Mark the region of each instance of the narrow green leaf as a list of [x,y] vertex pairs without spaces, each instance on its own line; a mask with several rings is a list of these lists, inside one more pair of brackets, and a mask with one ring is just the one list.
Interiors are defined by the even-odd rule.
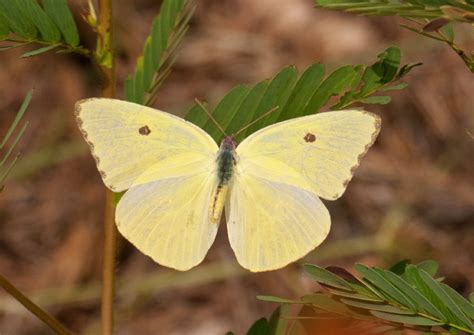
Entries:
[[399,72],[397,74],[395,79],[397,80],[400,79],[406,75],[414,68],[423,64],[421,63],[409,63],[411,64],[407,64],[400,68]]
[[41,38],[45,41],[52,42],[56,42],[60,40],[61,36],[59,31],[56,26],[53,22],[44,11],[41,7],[36,0],[16,0],[21,4],[20,8],[23,12],[26,17],[34,24],[41,34]]
[[379,91],[389,91],[400,90],[407,87],[409,85],[406,83],[400,83],[392,86],[388,86],[380,88]]
[[360,102],[367,104],[386,104],[390,103],[391,99],[391,97],[387,96],[370,96],[360,100]]
[[369,281],[378,288],[387,294],[387,298],[392,301],[398,302],[404,306],[406,306],[412,310],[416,310],[416,308],[412,302],[398,289],[388,281],[384,277],[380,272],[384,272],[382,270],[371,268],[359,263],[355,265],[356,270],[363,275],[365,279]]
[[463,312],[469,319],[473,320],[474,318],[474,305],[465,298],[451,287],[443,283],[439,283],[444,291]]
[[265,93],[269,85],[269,81],[265,80],[257,84],[252,88],[243,101],[240,106],[238,110],[234,115],[230,122],[228,128],[227,126],[226,132],[231,135],[236,133],[251,123],[251,121],[256,119],[255,115],[259,104]]
[[447,37],[448,41],[453,42],[455,37],[453,26],[453,23],[451,22],[449,22],[441,28],[441,30],[444,34]]
[[[461,323],[468,327],[471,322],[462,313],[452,300],[439,285],[441,285],[430,276],[427,272],[412,265],[409,265],[406,272],[407,278],[429,301],[433,303],[449,322],[456,323]],[[463,315],[460,318],[457,314]]]
[[384,277],[388,280],[414,302],[416,306],[416,310],[424,312],[445,322],[448,321],[439,310],[428,300],[421,293],[416,290],[407,282],[403,278],[398,276],[390,271],[384,271]]
[[358,293],[346,291],[338,289],[330,288],[329,291],[332,294],[339,297],[344,297],[362,301],[375,302],[382,302],[385,301],[373,295],[367,295],[357,292]]
[[433,320],[423,317],[419,316],[403,315],[389,313],[378,311],[371,311],[370,313],[375,316],[382,319],[393,322],[404,324],[420,326],[432,326],[443,325],[443,323],[438,321]]
[[329,271],[321,267],[315,265],[309,264],[305,264],[303,267],[304,271],[308,274],[319,283],[326,285],[344,290],[353,292],[353,289],[349,283],[343,279]]
[[311,98],[315,93],[319,86],[324,75],[324,66],[321,64],[314,64],[307,69],[301,76],[288,100],[287,104],[281,112],[280,111],[279,120],[281,121],[305,115],[306,109],[312,108],[311,112],[317,112],[313,107],[314,103],[309,106],[307,105],[311,103]]
[[5,22],[14,33],[23,38],[28,39],[32,39],[36,37],[37,31],[35,27],[28,17],[26,17],[20,7],[21,7],[18,0],[7,0],[9,1],[2,0],[0,3],[0,20]]
[[354,307],[368,310],[381,311],[394,314],[410,315],[414,315],[415,313],[414,312],[409,310],[403,309],[391,305],[385,304],[375,303],[363,302],[358,300],[346,299],[344,298],[340,301],[347,305]]
[[[244,99],[247,95],[250,89],[246,86],[240,85],[233,88],[221,101],[214,110],[212,114],[216,122],[225,130],[228,126],[230,121],[238,111],[240,106]],[[209,134],[212,137],[219,143],[221,138],[224,136],[217,126],[215,124],[213,120],[209,119],[204,127],[204,128]]]
[[15,118],[4,137],[0,145],[0,149],[4,147],[4,146],[11,136],[13,132],[16,128],[18,124],[23,116],[30,103],[33,94],[33,90],[30,90],[25,97]]
[[56,45],[51,45],[36,49],[30,51],[25,53],[20,56],[22,58],[26,58],[38,55],[49,51],[53,49],[58,47],[60,45],[54,44]]
[[145,49],[143,57],[143,86],[146,90],[147,89],[151,86],[153,78],[154,73],[153,69],[152,50],[151,42],[151,38],[149,35],[145,43]]
[[438,271],[439,267],[438,263],[435,261],[431,260],[427,260],[417,264],[416,266],[418,269],[422,269],[428,273],[429,275],[434,277]]
[[394,273],[398,275],[403,275],[405,271],[406,266],[409,264],[410,264],[410,260],[406,259],[405,259],[396,263],[390,267],[389,271]]
[[10,30],[6,20],[2,14],[1,12],[0,14],[0,41],[4,39],[8,36]]
[[424,270],[420,268],[419,274],[425,285],[427,285],[443,306],[443,309],[447,309],[452,316],[454,316],[454,319],[450,318],[450,320],[459,322],[464,326],[470,329],[474,328],[472,321],[464,314],[460,308],[446,292],[441,286],[441,284],[435,280]]
[[380,70],[382,71],[381,74],[382,79],[381,80],[382,83],[387,83],[393,80],[398,70],[399,64],[400,66],[401,53],[399,49],[395,47],[389,47],[382,53],[378,57],[380,61],[381,66]]
[[288,321],[287,317],[290,311],[290,305],[286,304],[283,304],[275,310],[271,317],[270,316],[268,334],[271,335],[286,335],[286,330],[288,326]]
[[269,323],[268,322],[265,318],[261,318],[254,323],[249,330],[248,329],[247,335],[264,335],[268,334],[269,327]]
[[128,101],[137,103],[135,96],[135,89],[134,78],[133,76],[129,76],[125,81],[124,85],[125,99]]
[[343,66],[330,74],[320,85],[308,104],[304,111],[304,115],[315,113],[328,102],[331,97],[337,95],[341,94],[345,88],[351,86],[355,78],[358,78],[359,74],[354,68],[353,66]]
[[293,300],[291,300],[274,296],[262,295],[257,295],[257,299],[262,301],[278,303],[298,304],[302,303],[301,302]]
[[138,59],[134,75],[132,75],[134,84],[134,94],[128,93],[126,89],[131,89],[131,85],[126,87],[125,96],[134,98],[136,102],[143,104],[151,104],[156,96],[156,90],[164,79],[169,73],[175,59],[171,56],[187,30],[189,21],[194,11],[194,0],[164,0],[161,5],[159,14],[154,18],[150,34],[147,39],[144,47],[143,56]]
[[136,70],[134,81],[134,85],[135,99],[137,103],[138,103],[143,105],[145,92],[143,84],[144,84],[143,75],[144,77],[144,71],[143,56],[140,56],[137,61]]
[[341,315],[348,316],[352,315],[352,311],[345,305],[323,294],[316,293],[314,294],[309,294],[302,297],[301,300],[305,303],[310,304],[318,308],[329,312],[334,313]]
[[61,32],[67,44],[74,46],[77,46],[79,43],[79,37],[76,25],[71,12],[68,6],[67,0],[43,0],[42,3],[44,9],[46,13],[57,26]]
[[279,120],[280,116],[284,109],[292,92],[298,76],[297,69],[293,66],[289,66],[280,71],[270,82],[252,118],[247,121],[251,122],[268,111],[275,107],[279,108],[266,117],[252,125],[236,139],[240,141],[249,135],[264,127],[272,124]]
[[[186,114],[185,120],[190,122],[200,127],[200,128],[204,128],[204,126],[209,118],[209,117],[206,112],[200,105],[196,104],[197,105],[192,106],[188,112]],[[202,102],[203,105],[207,108],[208,108],[208,104],[206,102]]]

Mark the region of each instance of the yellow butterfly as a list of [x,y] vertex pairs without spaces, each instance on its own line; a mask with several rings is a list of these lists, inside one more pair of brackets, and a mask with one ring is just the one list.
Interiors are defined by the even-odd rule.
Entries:
[[326,237],[330,228],[330,215],[319,197],[333,201],[342,195],[362,157],[377,138],[381,122],[377,116],[368,112],[355,110],[323,113],[292,119],[269,126],[256,132],[237,145],[232,136],[226,136],[219,147],[205,131],[183,119],[161,111],[121,100],[95,98],[79,101],[76,105],[77,122],[90,147],[105,185],[115,192],[128,190],[118,203],[116,210],[116,222],[119,232],[140,250],[158,263],[179,270],[187,270],[201,263],[216,237],[221,214],[225,206],[229,240],[238,261],[242,266],[254,272],[278,269],[302,257],[319,245]]

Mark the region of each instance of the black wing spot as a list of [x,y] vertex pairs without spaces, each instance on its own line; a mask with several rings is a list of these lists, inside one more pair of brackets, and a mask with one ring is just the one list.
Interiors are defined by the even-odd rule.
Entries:
[[308,143],[310,143],[315,142],[316,138],[317,137],[313,134],[308,132],[304,137],[303,139]]
[[150,134],[151,132],[150,128],[146,125],[142,127],[141,126],[138,131],[140,135],[144,135],[146,136]]

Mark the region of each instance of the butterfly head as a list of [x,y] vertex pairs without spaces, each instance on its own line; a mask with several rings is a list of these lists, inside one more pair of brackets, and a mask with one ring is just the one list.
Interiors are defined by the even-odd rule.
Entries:
[[223,140],[221,141],[220,148],[222,150],[227,150],[232,151],[236,149],[237,144],[233,136],[225,136]]

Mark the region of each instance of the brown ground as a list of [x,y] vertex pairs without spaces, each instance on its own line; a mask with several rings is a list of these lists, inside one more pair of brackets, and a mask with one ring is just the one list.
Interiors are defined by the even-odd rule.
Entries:
[[[409,88],[392,94],[393,102],[385,107],[368,107],[383,117],[382,134],[357,172],[345,195],[337,201],[328,204],[333,217],[333,228],[327,241],[304,260],[349,267],[356,261],[385,266],[396,260],[409,257],[414,261],[430,258],[438,260],[448,283],[465,294],[474,290],[474,191],[473,182],[474,76],[448,47],[399,28],[395,18],[371,19],[314,9],[310,0],[238,0],[201,1],[189,33],[183,43],[174,72],[162,88],[156,107],[179,114],[197,97],[215,101],[228,89],[237,83],[252,83],[271,76],[287,64],[295,64],[301,69],[315,62],[323,62],[331,68],[347,64],[372,63],[379,52],[389,45],[401,46],[404,62],[424,62],[407,77]],[[21,143],[22,158],[0,198],[0,271],[73,330],[81,333],[94,334],[98,332],[100,291],[97,285],[101,275],[101,225],[104,188],[73,118],[73,104],[77,99],[99,95],[97,76],[87,61],[68,55],[48,54],[26,60],[18,58],[22,50],[0,52],[0,134],[4,133],[27,90],[33,86],[36,92],[27,116],[31,124]],[[188,273],[179,273],[159,267],[122,240],[118,261],[117,334],[222,334],[231,329],[240,335],[259,317],[268,316],[274,306],[255,300],[256,294],[271,294],[293,298],[316,287],[302,273],[298,264],[271,273],[251,274],[238,267],[227,240],[224,228],[203,265]],[[120,85],[133,67],[158,6],[154,0],[116,1],[118,76]],[[0,292],[0,335],[49,334],[48,330],[17,303]],[[474,35],[468,26],[460,28],[464,46],[472,45]],[[93,36],[81,22],[81,33],[85,45],[94,45]]]

